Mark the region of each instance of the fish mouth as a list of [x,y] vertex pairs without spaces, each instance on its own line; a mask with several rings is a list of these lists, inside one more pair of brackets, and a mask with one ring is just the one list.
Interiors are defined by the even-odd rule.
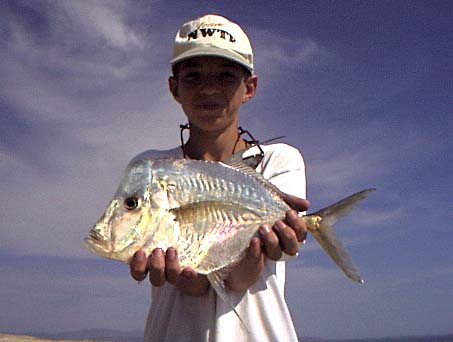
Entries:
[[84,239],[84,241],[88,248],[94,253],[103,256],[107,256],[111,254],[112,250],[111,245],[106,239],[99,231],[98,229],[94,228],[89,232],[89,236]]
[[89,232],[88,237],[84,238],[84,242],[88,249],[93,253],[99,256],[111,259],[129,262],[132,255],[136,250],[131,251],[131,246],[133,247],[132,243],[127,244],[123,246],[119,249],[111,239],[110,237],[107,237],[102,233],[103,229],[96,226]]
[[96,229],[92,229],[89,234],[89,238],[97,241],[101,241],[104,240],[102,236]]

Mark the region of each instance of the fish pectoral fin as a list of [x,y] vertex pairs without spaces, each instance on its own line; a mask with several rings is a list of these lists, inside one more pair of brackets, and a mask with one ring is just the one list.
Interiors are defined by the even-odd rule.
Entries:
[[208,280],[218,296],[229,306],[238,318],[242,326],[247,333],[251,336],[253,335],[247,325],[236,310],[233,304],[228,297],[226,290],[224,281],[222,277],[223,272],[219,271],[215,271],[208,274],[207,277]]

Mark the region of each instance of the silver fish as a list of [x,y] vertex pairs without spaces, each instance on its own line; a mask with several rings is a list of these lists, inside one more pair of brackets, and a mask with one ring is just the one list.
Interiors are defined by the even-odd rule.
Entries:
[[[221,291],[221,272],[240,261],[244,257],[251,238],[256,235],[259,227],[263,224],[272,224],[285,216],[285,212],[290,208],[282,199],[279,191],[252,168],[242,163],[237,157],[233,156],[228,162],[219,162],[167,158],[161,159],[140,159],[133,162],[126,171],[118,189],[103,215],[94,226],[85,241],[90,250],[100,256],[128,263],[137,250],[142,249],[148,254],[157,247],[165,250],[169,247],[176,247],[181,266],[189,266],[201,274],[206,274],[216,290]],[[367,189],[348,197],[328,207],[309,215],[298,214],[306,222],[308,230],[315,238],[326,252],[348,277],[357,282],[363,282],[349,255],[335,233],[332,226],[335,221],[350,212],[355,204],[366,197],[373,189]]]

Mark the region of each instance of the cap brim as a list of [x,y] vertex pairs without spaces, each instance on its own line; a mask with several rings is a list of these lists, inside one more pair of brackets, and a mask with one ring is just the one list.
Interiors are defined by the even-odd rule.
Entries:
[[191,49],[181,54],[177,57],[171,60],[170,64],[174,64],[190,58],[203,56],[207,56],[222,57],[237,63],[243,66],[251,72],[253,73],[254,69],[253,66],[248,63],[241,55],[230,50],[210,47],[200,47],[198,48]]

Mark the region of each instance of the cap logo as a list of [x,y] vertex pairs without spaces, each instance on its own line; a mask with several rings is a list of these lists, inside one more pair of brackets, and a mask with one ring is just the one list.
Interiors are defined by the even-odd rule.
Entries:
[[241,65],[252,73],[254,72],[253,57],[253,51],[249,39],[243,29],[237,24],[222,16],[210,14],[201,17],[183,24],[176,34],[173,49],[172,58],[170,62],[173,65],[184,60],[195,57],[206,56],[211,56],[224,58]]
[[228,38],[228,40],[233,43],[237,41],[236,40],[231,34],[226,31],[219,29],[205,28],[201,28],[193,31],[188,34],[188,36],[187,40],[189,41],[192,39],[197,40],[199,31],[203,37],[207,37],[207,36],[211,37],[215,34],[219,34],[220,38],[227,40]]

